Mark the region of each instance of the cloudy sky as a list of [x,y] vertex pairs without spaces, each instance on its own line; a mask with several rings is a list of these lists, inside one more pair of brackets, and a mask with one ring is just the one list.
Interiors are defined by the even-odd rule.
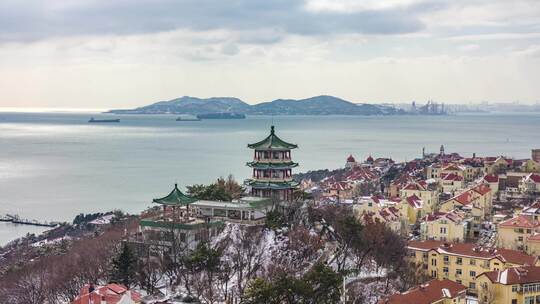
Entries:
[[204,97],[217,96],[235,96],[252,103],[281,98],[300,98],[329,93],[357,102],[403,102],[433,100],[445,102],[517,101],[530,104],[540,101],[540,1],[536,0],[176,0],[46,0],[0,0],[0,107],[116,108],[137,106],[185,95]]

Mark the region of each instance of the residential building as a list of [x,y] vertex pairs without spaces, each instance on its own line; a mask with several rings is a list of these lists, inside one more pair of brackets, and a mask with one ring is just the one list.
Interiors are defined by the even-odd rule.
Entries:
[[432,183],[428,183],[425,181],[416,181],[408,184],[400,190],[400,197],[405,198],[410,197],[414,195],[423,201],[423,210],[425,214],[433,212],[439,202],[439,193],[438,186],[436,182]]
[[520,215],[504,221],[498,224],[498,228],[497,245],[504,248],[513,249],[525,250],[526,248],[527,239],[535,233],[540,232],[540,222],[531,216],[526,214],[520,214]]
[[465,214],[466,213],[456,210],[449,212],[437,212],[427,215],[422,218],[420,226],[421,236],[421,240],[433,240],[457,242],[464,242],[467,237],[470,224],[470,220],[466,219]]
[[522,164],[520,170],[524,172],[536,173],[540,173],[540,162],[532,159],[526,159]]
[[137,304],[141,303],[141,296],[138,292],[130,290],[123,285],[111,283],[103,286],[95,286],[91,284],[87,284],[80,290],[79,294],[70,304]]
[[492,194],[494,197],[499,190],[499,179],[498,175],[490,174],[486,175],[485,175],[482,181],[488,184],[492,192]]
[[408,290],[402,293],[398,293],[380,300],[376,303],[381,304],[466,304],[466,287],[462,285],[447,279],[439,280],[435,279]]
[[521,193],[536,194],[540,194],[540,174],[535,173],[531,173],[526,176],[522,178],[518,186],[518,188]]
[[502,270],[497,270],[485,272],[477,276],[478,292],[478,299],[480,303],[501,304],[535,304],[540,302],[540,267],[530,266],[515,267]]
[[414,194],[407,197],[402,198],[399,204],[396,205],[396,208],[399,210],[402,217],[407,219],[408,224],[414,224],[422,217],[426,214],[425,210],[424,203],[419,197]]
[[454,173],[442,173],[440,179],[440,183],[442,187],[442,191],[445,192],[454,194],[455,192],[460,190],[464,188],[464,180],[463,176],[458,175]]
[[424,274],[436,279],[448,279],[468,287],[470,293],[476,293],[477,289],[476,276],[486,271],[503,270],[515,266],[532,265],[536,265],[538,259],[521,251],[498,248],[484,248],[472,243],[452,243],[437,241],[410,241],[408,244],[409,255],[412,261]]
[[472,217],[472,226],[469,230],[469,237],[478,237],[479,235],[482,222],[489,218],[492,210],[492,193],[488,184],[481,183],[457,195],[442,203],[441,204],[439,210],[442,212],[449,212],[456,209],[463,211],[467,214],[467,217]]

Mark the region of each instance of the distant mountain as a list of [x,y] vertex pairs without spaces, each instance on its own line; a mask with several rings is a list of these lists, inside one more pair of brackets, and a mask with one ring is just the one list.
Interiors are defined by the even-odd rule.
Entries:
[[189,114],[193,115],[202,114],[227,112],[242,113],[247,113],[251,106],[237,98],[225,97],[215,97],[204,99],[187,96],[166,101],[161,101],[150,105],[128,110],[111,110],[110,113],[123,114]]
[[367,104],[355,104],[336,97],[323,95],[300,100],[284,99],[280,99],[269,102],[257,104],[251,107],[251,114],[263,114],[286,115],[381,115],[386,113],[379,105]]
[[214,113],[236,113],[258,115],[385,115],[404,114],[405,112],[389,106],[370,104],[357,104],[332,96],[323,95],[300,100],[286,99],[280,99],[269,102],[260,103],[255,105],[250,105],[236,98],[226,97],[216,97],[204,99],[186,96],[168,101],[162,101],[146,106],[130,110],[111,110],[110,113],[123,114],[190,114],[192,115]]

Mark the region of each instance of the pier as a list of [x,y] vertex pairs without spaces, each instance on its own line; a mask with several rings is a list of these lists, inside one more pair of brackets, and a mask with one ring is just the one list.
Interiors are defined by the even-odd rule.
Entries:
[[46,227],[55,227],[60,223],[54,222],[45,222],[47,221],[42,222],[35,220],[25,219],[21,219],[18,215],[14,215],[6,214],[4,215],[0,215],[0,222],[10,222],[15,224],[28,225]]

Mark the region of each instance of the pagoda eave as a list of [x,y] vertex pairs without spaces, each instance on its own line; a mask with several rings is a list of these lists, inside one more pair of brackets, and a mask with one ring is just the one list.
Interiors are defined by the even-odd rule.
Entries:
[[256,169],[291,169],[298,166],[298,163],[291,162],[285,163],[278,163],[262,162],[255,161],[251,162],[248,162],[245,164],[249,167]]
[[299,183],[295,181],[283,182],[278,182],[254,180],[246,180],[245,185],[249,186],[255,189],[267,189],[280,190],[293,189],[299,186]]

